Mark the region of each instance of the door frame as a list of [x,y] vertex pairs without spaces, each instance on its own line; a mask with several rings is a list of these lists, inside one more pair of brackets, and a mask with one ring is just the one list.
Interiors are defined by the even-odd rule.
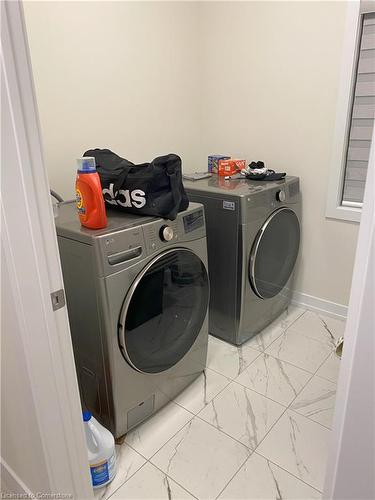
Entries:
[[[93,498],[76,373],[66,306],[53,311],[51,293],[63,289],[63,282],[48,181],[42,153],[41,136],[22,3],[18,1],[3,1],[1,5],[1,67],[4,92],[1,99],[8,99],[12,129],[3,134],[2,155],[6,162],[7,134],[13,134],[17,147],[17,165],[2,165],[2,177],[5,185],[12,185],[12,192],[1,190],[1,212],[3,255],[6,266],[11,275],[12,289],[6,293],[12,293],[17,302],[21,341],[26,360],[26,366],[48,474],[48,482],[43,493],[71,493],[73,498]],[[17,489],[16,493],[33,493],[2,456],[2,472],[7,483]]]

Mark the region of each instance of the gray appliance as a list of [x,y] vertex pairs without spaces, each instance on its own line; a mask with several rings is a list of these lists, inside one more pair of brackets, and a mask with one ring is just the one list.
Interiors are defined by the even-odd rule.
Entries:
[[298,177],[286,177],[283,181],[272,182],[250,181],[243,178],[226,179],[218,176],[213,176],[209,179],[194,181],[183,181],[190,200],[204,204],[207,230],[209,270],[211,288],[209,315],[209,332],[214,335],[235,345],[241,344],[256,334],[276,318],[290,303],[294,267],[299,250],[301,205],[299,182]]
[[58,208],[56,223],[73,346],[82,402],[117,438],[155,412],[189,385],[205,369],[208,337],[207,311],[209,299],[209,286],[207,264],[206,233],[203,206],[191,202],[187,211],[179,213],[175,221],[108,211],[108,227],[102,230],[87,230],[79,224],[74,203],[61,203]]

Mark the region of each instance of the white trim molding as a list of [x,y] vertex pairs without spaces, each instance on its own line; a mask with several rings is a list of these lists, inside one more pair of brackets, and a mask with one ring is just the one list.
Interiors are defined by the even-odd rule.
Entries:
[[359,0],[349,0],[347,3],[347,12],[340,79],[338,95],[336,120],[329,182],[326,210],[326,217],[356,222],[360,222],[361,212],[360,207],[342,205],[342,193],[345,170],[345,164],[347,145],[347,140],[350,123],[352,96],[355,78],[355,69],[358,50],[358,40],[360,33],[360,22],[361,6]]
[[333,317],[345,320],[347,316],[348,307],[344,305],[340,304],[321,298],[297,291],[294,291],[292,295],[292,304]]

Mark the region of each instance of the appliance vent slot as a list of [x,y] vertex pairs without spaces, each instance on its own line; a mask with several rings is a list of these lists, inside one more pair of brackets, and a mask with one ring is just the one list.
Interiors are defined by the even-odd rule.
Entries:
[[140,423],[150,416],[154,412],[155,404],[155,395],[153,394],[152,396],[138,404],[138,405],[127,412],[127,426],[129,430]]

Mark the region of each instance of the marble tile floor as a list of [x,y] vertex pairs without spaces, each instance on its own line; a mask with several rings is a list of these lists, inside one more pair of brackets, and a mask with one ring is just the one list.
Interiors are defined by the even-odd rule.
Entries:
[[203,500],[218,499],[258,500],[263,499],[321,499],[331,431],[337,381],[340,363],[334,352],[335,340],[344,334],[344,322],[318,313],[292,306],[261,333],[239,348],[234,347],[214,337],[210,337],[206,372],[173,401],[127,435],[123,445],[117,447],[118,471],[113,483],[95,492],[96,498],[133,500],[194,498]]

